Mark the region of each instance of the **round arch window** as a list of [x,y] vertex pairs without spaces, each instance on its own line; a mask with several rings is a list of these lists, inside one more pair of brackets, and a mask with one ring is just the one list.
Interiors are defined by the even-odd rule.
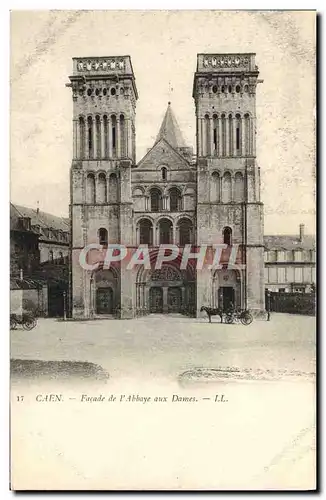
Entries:
[[92,89],[89,88],[87,91],[88,96],[91,96],[92,94]]
[[106,96],[107,94],[107,90],[105,87],[103,90],[103,95]]
[[213,93],[217,93],[217,87],[215,84],[212,89]]
[[116,93],[116,89],[115,88],[111,88],[111,94],[113,97]]
[[236,87],[236,92],[239,93],[240,93],[240,87],[238,84]]
[[100,92],[99,89],[96,89],[95,93],[97,97],[98,95],[99,97]]

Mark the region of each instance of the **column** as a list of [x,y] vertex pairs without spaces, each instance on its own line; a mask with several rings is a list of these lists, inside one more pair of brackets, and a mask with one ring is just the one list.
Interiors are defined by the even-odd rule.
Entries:
[[105,158],[105,140],[106,142],[105,133],[104,122],[103,117],[101,117],[100,122],[101,140],[101,157],[104,158]]
[[159,225],[157,224],[155,224],[154,229],[154,237],[153,242],[154,246],[158,246],[160,243],[160,238]]
[[133,158],[132,141],[132,124],[131,119],[127,119],[127,157],[131,159]]
[[223,136],[222,133],[222,121],[221,117],[218,117],[218,151],[217,153],[220,158],[222,155],[223,150],[222,147]]
[[233,156],[237,156],[237,152],[236,135],[236,129],[237,119],[234,117],[233,116],[231,123],[232,123],[233,141]]
[[181,307],[182,311],[186,310],[185,309],[185,303],[186,305],[185,296],[185,287],[181,287],[182,298],[180,299],[182,300]]
[[199,118],[197,118],[197,147],[198,145],[197,153],[197,157],[198,157],[202,156],[202,138],[201,123],[201,119]]
[[241,155],[244,156],[246,155],[245,137],[245,119],[242,117],[240,121],[240,127],[241,145]]
[[252,156],[252,119],[250,116],[248,119],[248,155]]
[[178,245],[177,236],[177,230],[175,225],[173,225],[173,239],[172,243]]
[[116,123],[116,142],[117,158],[120,158],[121,156],[121,145],[120,128],[120,120],[121,119],[117,118]]
[[235,184],[234,176],[232,173],[231,178],[231,200],[230,200],[231,202],[235,201],[235,192],[234,194]]
[[255,156],[256,156],[256,118],[252,118],[250,121],[251,125],[250,127],[251,131],[251,136],[252,140],[251,145],[252,143],[252,155]]
[[201,127],[202,151],[202,156],[206,156],[207,154],[206,142],[205,125],[205,118],[202,118],[201,121]]
[[140,235],[139,226],[137,226],[136,229],[136,245],[138,246],[140,243]]
[[169,312],[168,311],[168,287],[163,287],[163,313]]
[[112,158],[112,123],[112,119],[110,115],[108,118],[108,154],[109,158]]
[[75,119],[73,121],[73,157],[74,159],[78,158],[79,154],[79,143],[78,139],[79,137],[79,132],[78,121],[79,120]]
[[96,118],[97,117],[93,116],[92,128],[93,132],[93,158],[96,159],[97,157],[97,127],[96,122],[97,124]]
[[229,148],[229,120],[228,116],[226,116],[225,121],[225,133],[226,137],[225,152],[225,156],[229,156],[230,153]]

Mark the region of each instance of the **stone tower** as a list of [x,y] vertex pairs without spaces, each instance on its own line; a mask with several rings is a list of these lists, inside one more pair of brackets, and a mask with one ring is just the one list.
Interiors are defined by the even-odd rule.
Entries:
[[[71,297],[73,317],[93,317],[96,299],[99,307],[111,314],[119,308],[122,317],[129,317],[132,312],[131,286],[123,266],[117,266],[102,273],[86,270],[79,263],[80,252],[87,245],[97,243],[107,247],[108,243],[120,243],[131,245],[132,237],[131,167],[135,164],[135,109],[138,96],[130,56],[125,56],[106,57],[73,58],[73,73],[67,86],[72,87],[73,109],[73,157],[71,169],[71,202],[70,206],[72,226],[72,264]],[[99,296],[95,298],[95,284]]]
[[[197,54],[197,70],[194,77],[193,96],[196,108],[197,152],[197,244],[225,244],[220,262],[220,268],[197,271],[197,308],[206,303],[216,307],[227,307],[232,302],[236,307],[247,308],[258,313],[264,309],[263,213],[263,205],[260,198],[260,172],[256,162],[256,91],[259,73],[255,61],[255,54],[249,53],[237,54]],[[231,261],[233,265],[225,265]]]

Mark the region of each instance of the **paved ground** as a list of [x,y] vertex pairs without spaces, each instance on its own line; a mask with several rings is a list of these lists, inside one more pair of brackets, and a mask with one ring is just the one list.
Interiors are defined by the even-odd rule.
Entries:
[[[23,376],[17,378],[12,387],[11,423],[12,433],[11,449],[13,486],[29,489],[129,489],[234,489],[313,488],[315,483],[315,390],[313,373],[315,369],[315,319],[311,317],[274,314],[271,322],[255,321],[251,326],[210,324],[206,321],[178,317],[150,316],[142,319],[125,321],[60,322],[53,320],[40,320],[36,329],[30,332],[19,330],[11,332],[11,358],[18,360],[11,366],[23,366]],[[38,373],[46,368],[47,373],[74,371],[76,382],[65,384],[57,379],[53,380],[54,387],[42,386],[39,379],[33,382],[25,375],[32,365]],[[93,385],[80,376],[84,369],[92,371],[89,364],[95,364],[108,371],[110,377],[103,385],[97,381]],[[121,394],[144,397],[166,396],[167,403],[119,403]],[[63,394],[64,403],[37,403],[36,396],[47,391]],[[84,403],[80,401],[81,393],[89,396],[116,395],[116,403]],[[296,373],[294,378],[289,377],[265,379],[261,374]],[[195,403],[172,402],[173,395],[195,399]],[[186,371],[191,376],[185,385],[178,383],[178,377]],[[228,403],[215,403],[216,394],[225,394]],[[217,372],[218,379],[206,381]],[[206,382],[199,375],[204,373]]]
[[280,314],[273,314],[271,322],[255,320],[250,326],[236,325],[221,325],[217,319],[210,325],[205,319],[191,319],[181,316],[151,315],[140,319],[130,320],[101,320],[78,322],[64,322],[51,319],[40,319],[37,327],[29,333],[21,329],[11,332],[11,359],[48,360],[59,361],[68,360],[92,362],[99,365],[113,377],[138,375],[175,376],[185,371],[195,368],[224,368],[262,370],[311,373],[315,371],[315,317]]

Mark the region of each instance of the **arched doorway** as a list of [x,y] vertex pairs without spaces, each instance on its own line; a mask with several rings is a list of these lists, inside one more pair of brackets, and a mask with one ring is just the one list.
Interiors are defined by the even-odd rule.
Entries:
[[234,308],[244,308],[244,294],[242,288],[242,282],[241,271],[234,269],[220,269],[215,272],[213,276],[212,287],[212,299],[213,307],[221,308],[225,310],[229,309],[232,304]]
[[92,280],[94,281],[92,306],[93,310],[96,315],[110,315],[114,314],[116,306],[118,305],[117,277],[115,272],[111,269],[107,269],[99,268],[94,274]]

